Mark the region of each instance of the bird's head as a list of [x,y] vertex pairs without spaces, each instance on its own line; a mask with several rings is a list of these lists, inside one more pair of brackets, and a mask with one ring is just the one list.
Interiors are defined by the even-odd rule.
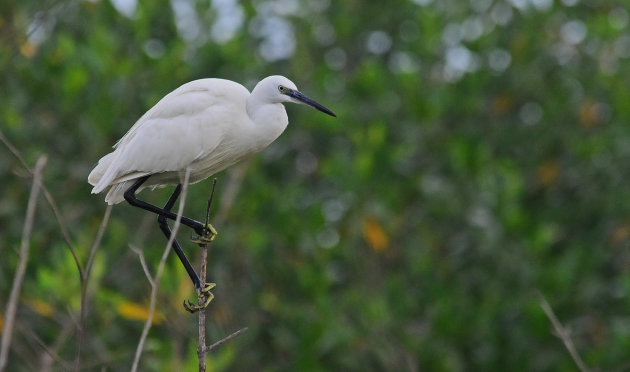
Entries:
[[334,117],[337,117],[331,110],[311,99],[299,91],[294,83],[284,76],[274,75],[265,78],[258,83],[252,92],[252,94],[258,95],[263,102],[273,103],[294,102],[292,103],[305,104],[313,107],[316,109]]

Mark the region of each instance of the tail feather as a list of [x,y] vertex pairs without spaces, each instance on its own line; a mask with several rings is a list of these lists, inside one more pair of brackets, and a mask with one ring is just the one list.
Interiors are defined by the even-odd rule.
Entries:
[[[119,151],[115,151],[109,154],[100,159],[99,163],[87,179],[94,187],[92,191],[93,194],[97,194],[104,191],[115,184],[125,179],[119,179],[120,173],[119,162],[117,161],[120,157],[121,153]],[[90,182],[90,177],[95,183]],[[92,173],[95,175],[92,177]]]
[[118,171],[112,167],[108,167],[105,171],[101,176],[94,186],[92,193],[96,194],[101,192],[108,188],[108,187],[112,186],[113,181],[116,179]]
[[[124,194],[127,189],[132,186],[136,180],[151,173],[136,171],[121,175],[116,160],[120,155],[115,151],[106,155],[100,159],[97,165],[91,172],[88,177],[88,182],[94,186],[91,193],[96,194],[107,191],[105,201],[109,204],[116,204],[124,201]],[[147,186],[143,185],[139,190]]]
[[91,193],[96,194],[107,191],[105,200],[109,205],[119,203],[124,200],[124,193],[133,183],[137,179],[148,174],[145,172],[134,172],[121,176],[118,174],[119,172],[114,162],[117,157],[116,152],[112,152],[100,159],[97,165],[88,176],[88,182],[94,186]]
[[134,181],[127,181],[118,183],[111,186],[105,198],[105,202],[110,205],[119,203],[124,201],[124,194],[127,189],[132,186]]
[[114,153],[113,152],[106,155],[100,159],[97,165],[91,172],[88,177],[88,181],[91,185],[95,186],[91,193],[97,193],[103,190],[96,191],[97,186],[103,178],[104,175],[107,171],[112,162]]

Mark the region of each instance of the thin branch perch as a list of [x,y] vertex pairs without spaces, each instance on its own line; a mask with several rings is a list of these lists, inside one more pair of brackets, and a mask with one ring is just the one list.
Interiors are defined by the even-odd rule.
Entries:
[[[198,326],[199,331],[198,334],[198,360],[199,372],[205,372],[206,368],[205,359],[207,353],[205,344],[206,320],[205,308],[199,311]],[[207,277],[207,266],[208,244],[200,244],[201,250],[201,263],[200,274],[199,272],[201,283],[205,285]],[[216,177],[213,181],[211,194],[207,203],[205,219],[205,225],[208,226],[209,222],[210,210],[214,195],[217,180]],[[198,294],[198,303],[200,304],[204,302],[205,298],[204,293],[200,292]],[[207,238],[208,232],[206,230],[205,234]]]
[[[206,365],[205,360],[208,352],[214,348],[246,331],[248,328],[243,328],[216,342],[209,346],[206,346],[206,308],[199,310],[199,318],[198,322],[199,326],[198,347],[197,351],[198,357],[198,368],[199,372],[206,372]],[[199,244],[201,248],[201,260],[200,277],[201,283],[206,283],[207,273],[208,242],[207,243]],[[207,203],[205,222],[206,226],[209,226],[210,213],[217,181],[216,177],[213,181],[211,194]],[[204,303],[205,299],[205,295],[200,291],[198,294],[198,304]],[[206,230],[205,237],[207,238],[210,232]]]
[[570,336],[570,332],[562,325],[556,316],[551,307],[544,297],[541,292],[537,292],[538,301],[541,307],[550,321],[554,329],[556,334],[561,340],[575,363],[581,372],[589,372],[590,370],[584,363],[576,349]]

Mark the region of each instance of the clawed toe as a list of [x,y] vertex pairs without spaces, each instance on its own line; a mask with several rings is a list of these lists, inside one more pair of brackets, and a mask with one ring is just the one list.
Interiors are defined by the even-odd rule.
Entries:
[[183,303],[184,308],[189,312],[192,313],[205,309],[209,304],[213,300],[214,296],[210,291],[217,285],[214,283],[206,283],[203,288],[199,290],[199,300],[204,302],[199,304],[195,304],[188,300],[184,300]]
[[196,244],[206,244],[211,243],[215,239],[218,234],[216,230],[211,224],[207,224],[207,225],[203,227],[197,233],[200,235],[195,237],[195,236],[191,237],[191,241]]
[[191,236],[191,242],[195,243],[196,244],[208,244],[212,242],[216,237],[216,235],[213,235],[209,237],[199,236]]
[[216,285],[215,283],[205,283],[204,288],[203,287],[200,291],[200,293],[205,295],[212,294],[210,291],[217,286]]

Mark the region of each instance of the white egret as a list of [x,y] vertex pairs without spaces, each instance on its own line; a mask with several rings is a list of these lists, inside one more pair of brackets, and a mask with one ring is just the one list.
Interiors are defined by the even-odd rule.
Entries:
[[[167,95],[141,117],[123,137],[114,145],[114,151],[101,158],[88,177],[88,182],[94,186],[92,193],[107,192],[105,200],[110,205],[126,200],[132,205],[158,214],[159,225],[166,236],[171,237],[166,218],[176,219],[176,214],[170,211],[181,191],[180,176],[189,168],[191,183],[198,182],[262,150],[278,138],[288,125],[288,116],[282,103],[289,102],[309,105],[331,116],[336,116],[332,111],[301,93],[293,82],[282,76],[269,76],[259,82],[251,92],[238,83],[221,79],[201,79],[186,83]],[[168,185],[178,185],[163,209],[136,198],[135,193],[146,187],[162,187]],[[201,282],[176,240],[173,248],[185,267],[196,289],[207,292],[212,285]],[[181,223],[193,229],[202,236],[210,230],[212,238],[217,233],[212,227],[186,217],[182,216]]]

